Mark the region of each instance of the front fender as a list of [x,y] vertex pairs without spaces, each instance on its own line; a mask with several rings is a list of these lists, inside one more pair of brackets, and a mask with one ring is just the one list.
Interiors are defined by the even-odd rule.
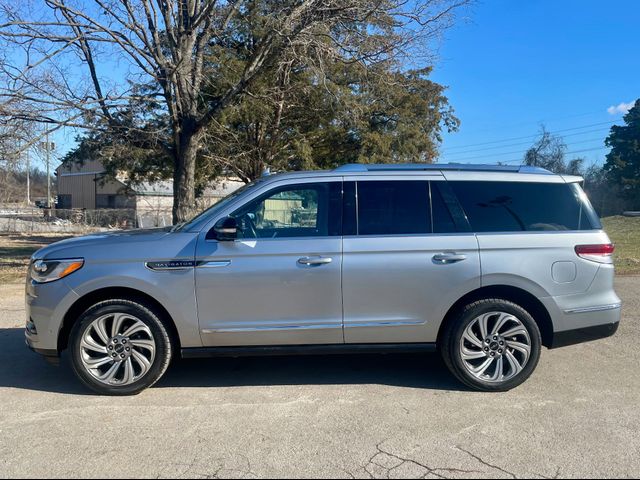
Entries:
[[[151,297],[164,307],[171,317],[179,334],[181,345],[186,348],[202,346],[199,330],[194,285],[194,269],[190,267],[183,270],[155,271],[149,269],[144,266],[144,261],[134,264],[94,263],[80,270],[81,274],[69,276],[68,285],[79,298],[84,298],[93,293],[106,288],[125,288],[141,292]],[[116,275],[113,271],[119,271]]]

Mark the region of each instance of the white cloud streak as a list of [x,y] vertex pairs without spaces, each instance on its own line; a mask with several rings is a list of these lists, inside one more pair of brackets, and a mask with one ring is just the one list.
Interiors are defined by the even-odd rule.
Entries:
[[607,111],[610,115],[626,114],[634,105],[634,102],[630,102],[626,103],[622,102],[616,106],[613,105],[608,108]]

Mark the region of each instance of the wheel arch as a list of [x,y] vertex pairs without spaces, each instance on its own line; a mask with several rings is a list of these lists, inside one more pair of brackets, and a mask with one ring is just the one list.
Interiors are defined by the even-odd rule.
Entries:
[[553,340],[553,323],[550,315],[548,311],[541,301],[533,294],[521,288],[508,285],[491,285],[478,288],[466,294],[456,301],[448,310],[440,326],[438,334],[438,344],[440,344],[441,337],[450,323],[455,320],[457,314],[468,304],[486,298],[499,298],[513,302],[519,305],[529,312],[536,322],[540,331],[542,338],[542,342],[545,347],[551,347]]
[[69,340],[73,327],[83,313],[89,308],[99,302],[112,299],[123,299],[140,302],[150,306],[160,315],[163,322],[168,330],[169,335],[174,346],[174,351],[180,352],[180,339],[175,322],[167,310],[160,302],[150,295],[142,291],[127,287],[106,287],[89,292],[77,299],[68,310],[64,316],[59,335],[58,336],[58,352],[62,352],[68,348]]

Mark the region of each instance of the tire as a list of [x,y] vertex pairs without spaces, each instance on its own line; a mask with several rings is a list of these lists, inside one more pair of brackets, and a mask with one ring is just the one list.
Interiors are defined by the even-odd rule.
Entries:
[[533,317],[521,306],[504,299],[492,298],[479,300],[467,305],[445,326],[439,347],[445,363],[454,376],[467,386],[475,390],[490,392],[501,392],[510,390],[518,386],[528,379],[538,364],[542,343],[540,331]]
[[118,396],[135,395],[155,384],[164,374],[171,360],[173,351],[169,333],[159,314],[150,306],[143,302],[126,299],[112,299],[98,302],[83,313],[73,327],[70,340],[71,361],[74,372],[83,384],[95,392],[103,395]]

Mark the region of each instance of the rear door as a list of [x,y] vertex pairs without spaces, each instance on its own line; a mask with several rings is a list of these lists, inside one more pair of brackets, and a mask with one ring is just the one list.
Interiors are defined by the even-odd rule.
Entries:
[[514,174],[512,180],[502,179],[480,181],[469,178],[468,174],[448,173],[449,184],[465,210],[472,228],[477,235],[481,252],[483,285],[505,284],[520,287],[539,297],[578,294],[586,291],[592,283],[600,267],[598,263],[579,258],[575,251],[576,245],[604,243],[600,223],[585,195],[577,184],[567,184],[560,176]]
[[477,240],[465,225],[466,220],[455,209],[456,203],[441,176],[411,175],[352,178],[345,179],[345,234],[343,244],[343,298],[345,343],[384,343],[435,342],[442,318],[450,306],[465,293],[480,286],[480,266]]

